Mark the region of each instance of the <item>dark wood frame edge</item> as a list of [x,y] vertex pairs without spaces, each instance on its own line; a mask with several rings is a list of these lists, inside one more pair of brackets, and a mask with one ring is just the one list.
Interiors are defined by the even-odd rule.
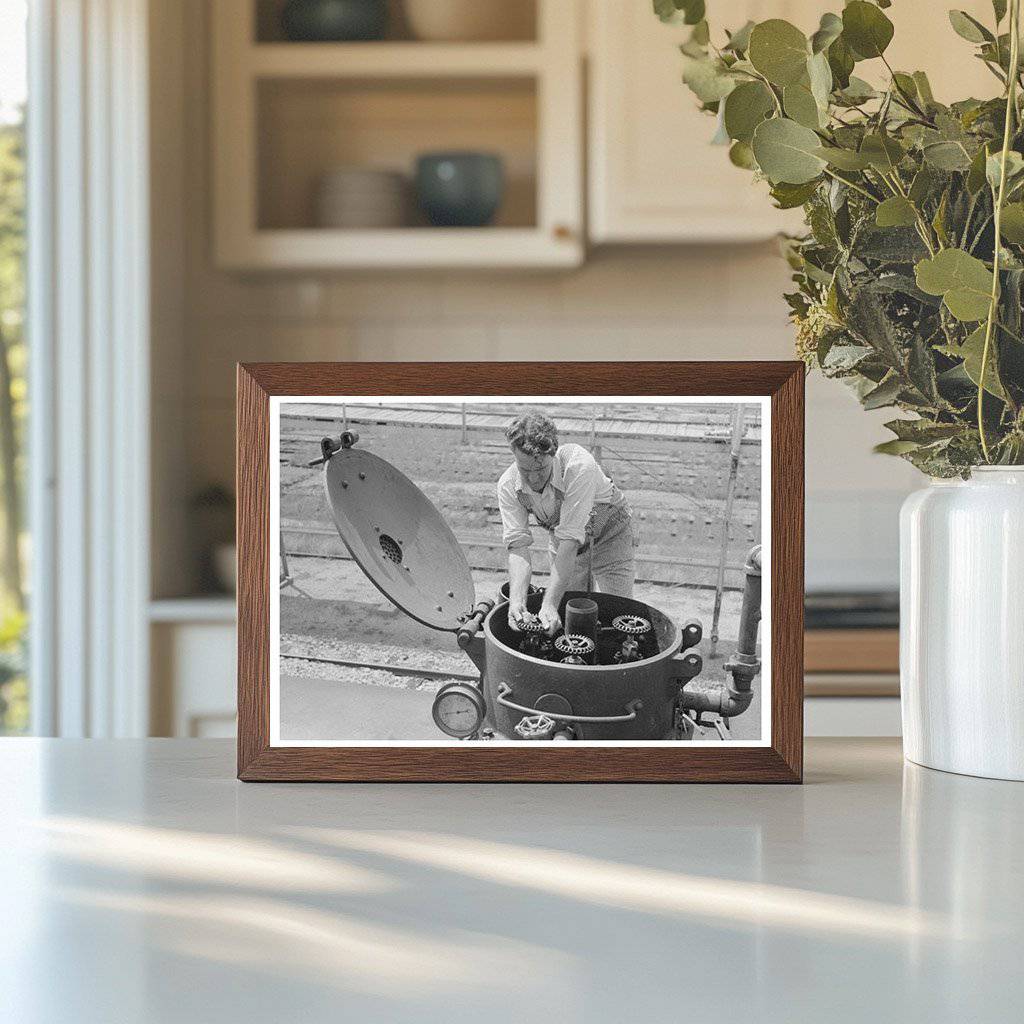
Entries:
[[[802,780],[803,738],[804,366],[796,361],[740,362],[546,363],[288,363],[238,364],[237,373],[238,701],[238,778],[244,781],[390,781],[798,783]],[[271,395],[393,394],[746,394],[771,397],[772,493],[772,734],[770,747],[729,748],[543,747],[539,750],[503,747],[270,747],[269,742],[269,399]]]

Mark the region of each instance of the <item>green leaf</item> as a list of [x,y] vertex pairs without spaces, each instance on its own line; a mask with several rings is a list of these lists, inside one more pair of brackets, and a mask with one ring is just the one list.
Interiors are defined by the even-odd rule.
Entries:
[[908,197],[919,209],[935,187],[937,176],[931,168],[925,165],[915,174],[908,192]]
[[842,19],[834,13],[826,13],[821,16],[819,28],[811,37],[811,45],[812,53],[819,54],[828,48],[841,34],[843,27]]
[[875,209],[875,224],[881,228],[913,225],[916,221],[917,217],[915,209],[910,200],[902,196],[893,196],[880,203]]
[[888,422],[884,426],[895,434],[899,440],[921,443],[929,443],[957,436],[963,429],[961,425],[956,423],[942,423],[920,418],[918,419],[899,419]]
[[877,97],[878,93],[871,85],[859,77],[851,75],[847,85],[840,94],[844,102],[850,105],[856,105],[861,104]]
[[971,159],[961,144],[957,142],[947,141],[940,141],[924,145],[922,150],[924,158],[927,162],[938,169],[950,171],[958,171],[967,170],[971,164]]
[[925,292],[932,295],[941,295],[947,307],[954,317],[965,322],[977,321],[987,316],[991,297],[992,275],[982,262],[962,249],[943,249],[933,258],[921,260],[915,267],[916,284]]
[[861,155],[867,159],[871,166],[883,173],[891,173],[906,154],[903,148],[895,138],[877,133],[872,133],[863,138],[860,149]]
[[736,87],[736,79],[729,75],[719,60],[710,58],[698,58],[683,56],[683,81],[702,103],[708,104],[723,100]]
[[918,97],[917,85],[912,76],[901,72],[894,72],[892,76],[893,82],[901,93],[916,101]]
[[653,10],[660,20],[667,23],[677,20],[678,14],[676,7],[673,0],[653,0]]
[[893,38],[894,30],[892,22],[873,4],[860,0],[853,0],[843,10],[843,37],[855,55],[864,60],[881,56]]
[[810,90],[815,100],[821,114],[820,123],[825,124],[827,120],[828,106],[833,84],[833,80],[826,54],[817,54],[809,58],[807,62],[807,74]]
[[792,209],[803,205],[816,193],[819,181],[815,180],[807,183],[797,184],[781,182],[772,186],[771,195],[776,207],[780,209]]
[[[993,191],[998,189],[1001,173],[1002,149],[990,153],[986,161],[986,177]],[[1019,153],[1010,149],[1006,154],[1006,180],[1009,184],[1024,171],[1024,157]]]
[[927,104],[934,103],[934,98],[930,84],[926,73],[922,71],[917,71],[913,73],[912,77],[916,86],[918,96]]
[[[974,384],[980,386],[982,359],[984,351],[985,325],[981,324],[974,330],[957,350],[958,354],[963,358],[963,369]],[[994,343],[990,342],[989,354],[986,366],[984,390],[996,397],[1005,401],[1006,394],[998,379],[994,362]]]
[[723,48],[738,53],[746,53],[749,47],[750,37],[752,30],[756,23],[752,21],[747,21],[742,27],[731,34],[728,42]]
[[1004,205],[1001,215],[1001,235],[1006,241],[1016,244],[1024,244],[1024,202],[1015,202]]
[[671,23],[677,23],[681,21],[688,25],[696,25],[705,18],[705,0],[653,0],[653,6],[654,12],[662,22]]
[[730,138],[746,143],[751,141],[755,128],[774,110],[775,101],[769,88],[763,82],[742,82],[726,98],[724,106],[724,123]]
[[755,26],[751,33],[747,57],[757,70],[771,83],[783,87],[798,81],[805,72],[810,45],[803,33],[793,25],[781,19],[770,19]]
[[830,165],[846,171],[864,170],[872,165],[868,157],[858,152],[830,146],[828,147],[818,147],[815,154],[826,161]]
[[975,155],[971,161],[966,180],[966,186],[968,191],[972,196],[977,194],[986,183],[986,163],[988,156],[989,144],[985,144]]
[[836,87],[843,90],[849,85],[855,65],[854,56],[841,35],[828,48],[827,52],[829,64]]
[[994,35],[978,21],[962,10],[950,10],[948,14],[951,25],[958,35],[970,42],[978,44],[994,40]]
[[695,45],[705,47],[710,43],[710,31],[709,26],[706,20],[702,20],[694,26],[690,36],[690,42]]
[[879,454],[884,454],[900,456],[915,450],[920,447],[919,442],[895,439],[878,444],[873,447],[873,452]]
[[797,123],[811,129],[821,128],[820,109],[809,88],[799,83],[786,86],[783,91],[783,107],[786,115]]
[[861,404],[865,410],[873,410],[895,404],[902,388],[902,384],[898,375],[893,374],[876,387],[867,392],[861,399]]
[[731,163],[736,166],[748,170],[758,170],[757,165],[752,148],[747,142],[741,141],[736,141],[731,146],[729,152],[729,158]]
[[785,118],[773,118],[760,123],[754,131],[752,146],[758,164],[769,181],[776,183],[802,184],[817,179],[826,163],[818,156],[819,140],[815,132]]
[[931,222],[942,247],[949,247],[950,241],[946,227],[946,221],[949,205],[949,199],[950,193],[947,188],[943,192],[939,203]]

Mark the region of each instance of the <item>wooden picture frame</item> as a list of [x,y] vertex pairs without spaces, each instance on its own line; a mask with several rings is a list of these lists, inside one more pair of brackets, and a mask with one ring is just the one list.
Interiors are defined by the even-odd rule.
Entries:
[[[457,363],[281,363],[239,364],[237,371],[238,725],[238,778],[245,781],[456,781],[703,782],[792,783],[802,781],[803,717],[804,442],[804,366],[796,361],[733,362]],[[511,746],[481,743],[434,746],[273,746],[270,727],[270,592],[278,570],[272,563],[270,514],[271,398],[275,396],[381,396],[396,396],[591,396],[749,396],[765,399],[770,412],[770,636],[764,639],[771,657],[770,738],[761,746],[692,746],[684,742],[650,747],[551,743]]]

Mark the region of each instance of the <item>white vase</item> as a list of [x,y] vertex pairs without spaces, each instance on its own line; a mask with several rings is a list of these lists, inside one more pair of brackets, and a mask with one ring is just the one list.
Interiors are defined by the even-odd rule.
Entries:
[[976,467],[970,480],[937,481],[909,496],[901,511],[901,589],[900,666],[904,753],[909,760],[928,767],[963,774],[1024,781],[1024,467]]

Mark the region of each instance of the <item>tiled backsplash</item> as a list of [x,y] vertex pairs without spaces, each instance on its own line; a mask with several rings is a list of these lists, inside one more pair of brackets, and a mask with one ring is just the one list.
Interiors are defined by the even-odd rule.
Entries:
[[[741,248],[638,251],[600,255],[577,272],[543,275],[438,272],[433,274],[381,273],[319,278],[234,278],[211,270],[191,275],[187,351],[191,383],[185,396],[190,490],[211,482],[231,483],[233,471],[233,393],[235,360],[308,359],[607,359],[792,358],[792,330],[779,297],[786,284],[785,266],[767,245],[752,251]],[[914,473],[900,462],[871,454],[871,445],[883,438],[884,413],[867,416],[840,384],[811,378],[808,382],[807,490],[808,494],[808,585],[822,587],[884,587],[896,583],[896,514],[902,498],[914,483]]]

